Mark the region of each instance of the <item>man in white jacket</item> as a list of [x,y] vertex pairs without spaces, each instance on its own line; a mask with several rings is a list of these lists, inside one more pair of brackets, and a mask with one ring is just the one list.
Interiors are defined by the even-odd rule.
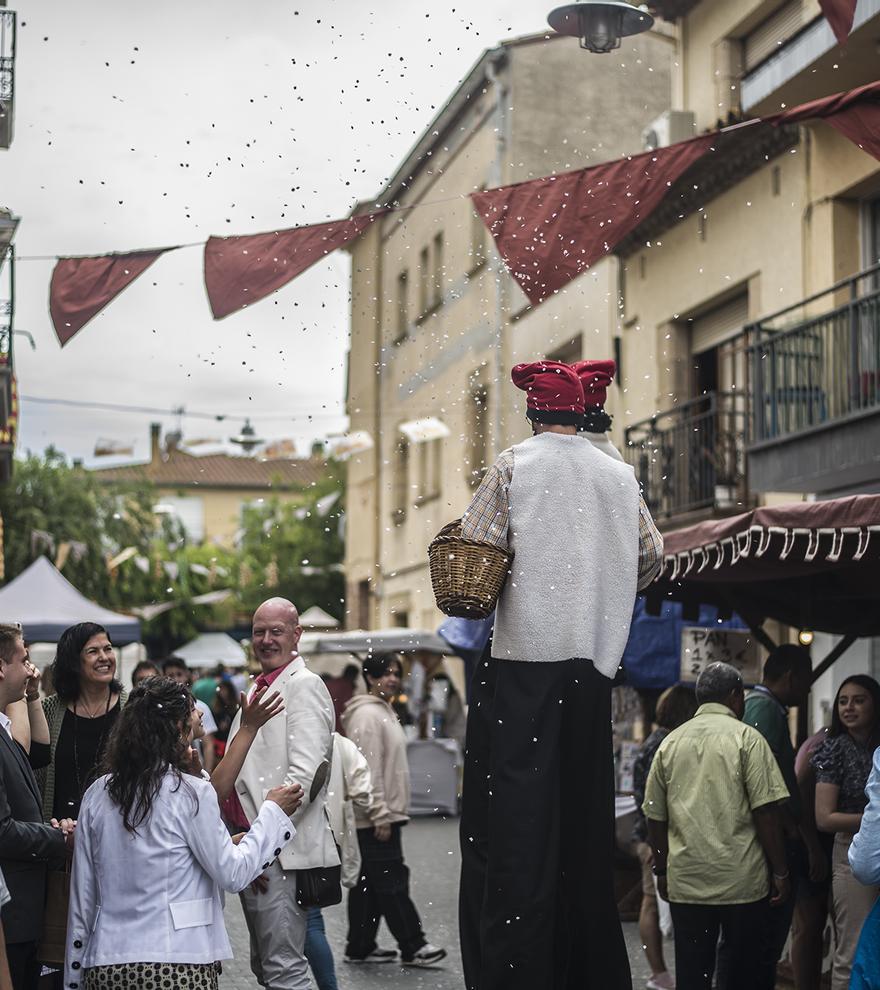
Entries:
[[[255,889],[244,891],[241,898],[251,936],[252,967],[261,985],[269,990],[308,990],[310,983],[305,955],[306,911],[296,903],[297,870],[339,865],[340,861],[326,812],[327,788],[335,716],[332,702],[322,679],[307,669],[297,649],[302,632],[296,607],[286,599],[274,598],[262,603],[253,616],[252,644],[263,672],[255,681],[254,690],[269,685],[283,697],[285,712],[260,727],[235,784],[235,793],[226,809],[227,819],[234,828],[247,828],[271,787],[297,782],[303,786],[304,800],[294,816],[295,837],[263,875],[262,891]],[[240,712],[233,722],[228,741],[231,745],[240,725]]]

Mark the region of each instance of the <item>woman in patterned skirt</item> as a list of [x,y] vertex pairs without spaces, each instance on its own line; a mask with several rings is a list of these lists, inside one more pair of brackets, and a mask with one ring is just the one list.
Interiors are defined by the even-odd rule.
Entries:
[[290,817],[303,799],[299,784],[271,789],[250,830],[236,846],[222,822],[215,791],[207,780],[189,775],[192,701],[189,691],[167,678],[153,677],[134,689],[107,742],[105,775],[94,782],[84,796],[76,829],[66,953],[65,986],[75,990],[116,990],[217,990],[216,961],[233,956],[224,924],[220,890],[239,892],[266,870],[295,832]]

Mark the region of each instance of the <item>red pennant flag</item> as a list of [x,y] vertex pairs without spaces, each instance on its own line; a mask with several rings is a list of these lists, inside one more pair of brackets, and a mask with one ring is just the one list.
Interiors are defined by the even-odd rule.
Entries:
[[605,256],[660,204],[672,185],[710,148],[716,135],[709,134],[657,150],[575,171],[471,194],[476,209],[493,236],[504,262],[531,302],[535,306]]
[[355,238],[380,214],[375,213],[308,226],[247,236],[210,237],[205,246],[204,263],[206,288],[214,318],[220,319],[268,296],[295,278],[317,261]]
[[62,347],[86,324],[151,265],[161,255],[172,248],[164,248],[155,250],[87,257],[68,257],[58,259],[51,278],[49,308],[55,332]]
[[833,30],[839,44],[844,44],[852,29],[857,4],[857,0],[819,0],[819,4],[823,14]]
[[880,82],[874,82],[856,89],[810,102],[764,119],[774,124],[797,123],[813,119],[823,119],[851,141],[880,161]]

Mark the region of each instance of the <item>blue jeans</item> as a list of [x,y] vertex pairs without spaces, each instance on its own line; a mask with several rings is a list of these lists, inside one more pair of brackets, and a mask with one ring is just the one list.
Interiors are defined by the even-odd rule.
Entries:
[[319,990],[338,990],[333,955],[326,937],[324,923],[320,908],[312,907],[307,910],[307,927],[305,943],[305,954],[311,969]]

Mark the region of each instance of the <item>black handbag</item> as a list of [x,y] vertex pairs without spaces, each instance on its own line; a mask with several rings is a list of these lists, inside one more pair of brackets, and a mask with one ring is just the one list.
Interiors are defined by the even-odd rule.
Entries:
[[340,903],[342,899],[341,874],[341,865],[320,867],[296,871],[297,881],[297,889],[296,896],[297,904],[304,909],[312,907],[321,908],[327,907]]
[[[297,886],[296,899],[299,906],[305,909],[312,907],[323,908],[340,903],[342,899],[341,874],[341,865],[296,870]],[[309,798],[313,803],[325,785],[329,776],[331,765],[329,760],[324,760],[317,768],[310,790]]]

